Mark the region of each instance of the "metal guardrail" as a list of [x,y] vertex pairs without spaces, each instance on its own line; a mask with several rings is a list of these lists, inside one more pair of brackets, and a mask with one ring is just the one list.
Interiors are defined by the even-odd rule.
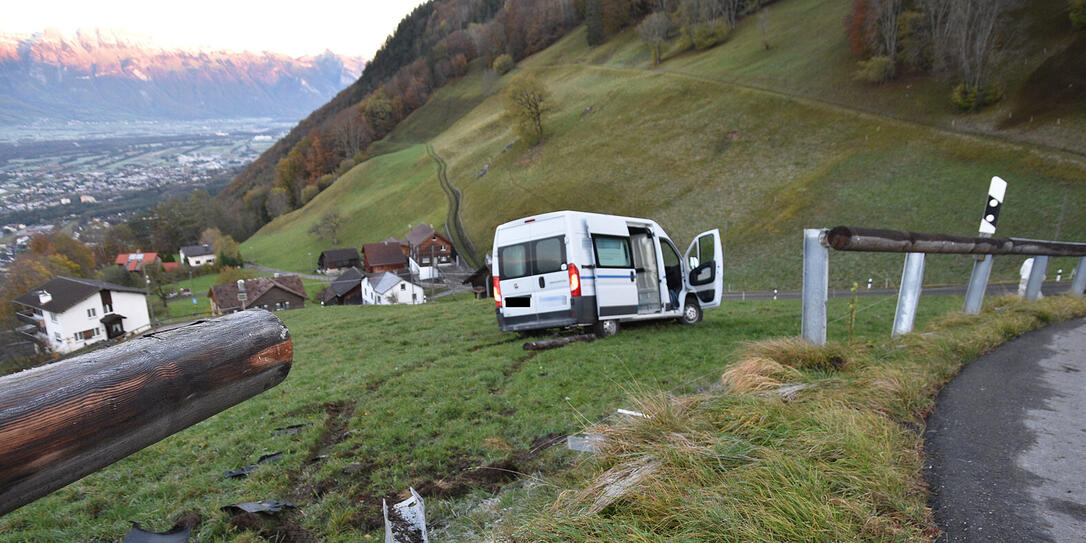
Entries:
[[289,331],[274,314],[261,310],[252,310],[148,334],[127,341],[122,344],[0,378],[0,516],[121,459],[145,447],[277,385],[288,375],[294,355]]
[[826,343],[826,306],[828,295],[828,248],[845,251],[906,253],[906,258],[899,290],[892,336],[912,332],[922,283],[925,254],[949,254],[986,255],[975,266],[966,294],[963,312],[974,314],[979,312],[990,273],[993,255],[1012,255],[1033,256],[1034,260],[1024,296],[1031,301],[1039,299],[1049,257],[1080,257],[1069,291],[1072,296],[1081,297],[1086,286],[1086,244],[1017,238],[972,237],[855,227],[839,226],[832,229],[805,229],[801,336],[818,346]]

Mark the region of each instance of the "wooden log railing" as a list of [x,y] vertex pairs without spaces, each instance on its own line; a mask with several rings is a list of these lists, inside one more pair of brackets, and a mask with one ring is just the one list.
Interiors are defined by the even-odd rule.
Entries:
[[147,334],[116,346],[0,378],[0,516],[11,511],[283,382],[292,364],[293,348],[288,329],[270,311],[252,310]]

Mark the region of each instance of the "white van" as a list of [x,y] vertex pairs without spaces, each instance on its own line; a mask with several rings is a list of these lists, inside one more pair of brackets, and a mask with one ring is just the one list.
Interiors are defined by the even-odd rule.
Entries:
[[719,307],[723,288],[723,265],[720,232],[716,229],[697,235],[682,259],[674,243],[656,222],[646,219],[572,211],[559,211],[516,220],[500,225],[495,231],[493,277],[498,322],[503,331],[525,331],[572,326],[594,326],[598,336],[612,335],[618,331],[619,321],[672,318],[691,324],[701,320],[702,310]]

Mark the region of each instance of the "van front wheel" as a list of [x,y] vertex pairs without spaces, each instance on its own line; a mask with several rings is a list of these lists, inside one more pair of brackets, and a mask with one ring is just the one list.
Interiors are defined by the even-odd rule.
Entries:
[[693,297],[687,299],[686,303],[683,310],[682,315],[679,319],[680,324],[691,325],[699,322],[702,318],[702,311],[699,305]]
[[612,319],[608,320],[598,320],[594,326],[595,335],[599,338],[603,338],[615,335],[619,330],[619,321]]

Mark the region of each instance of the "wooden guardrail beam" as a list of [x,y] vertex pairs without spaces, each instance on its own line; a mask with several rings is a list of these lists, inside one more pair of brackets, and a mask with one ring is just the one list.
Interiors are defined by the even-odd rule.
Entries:
[[116,346],[0,378],[0,515],[5,514],[280,383],[288,375],[293,359],[293,348],[288,329],[273,313],[256,309],[136,337]]
[[1086,257],[1086,243],[1078,243],[1016,238],[988,238],[912,232],[856,227],[838,226],[828,231],[824,242],[835,250],[848,251],[915,253],[1015,255],[1065,257]]

